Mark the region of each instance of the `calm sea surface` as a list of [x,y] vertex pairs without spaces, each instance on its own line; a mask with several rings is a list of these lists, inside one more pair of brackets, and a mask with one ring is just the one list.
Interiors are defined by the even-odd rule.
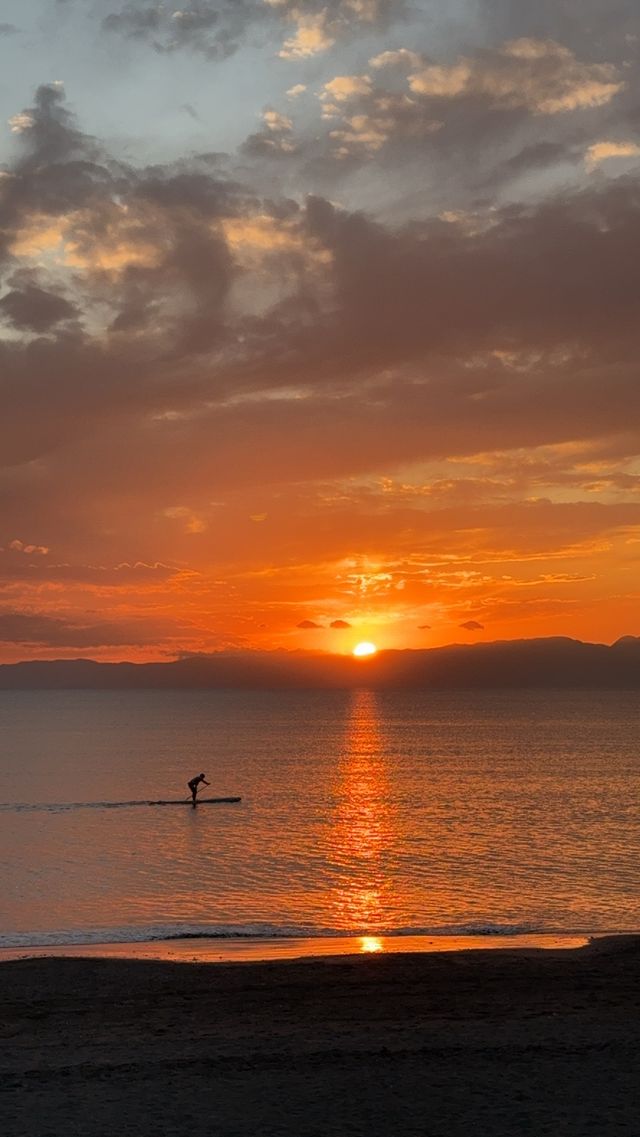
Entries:
[[[640,931],[640,701],[634,692],[358,692],[0,692],[0,945],[143,939],[181,934],[460,933],[526,931]],[[198,807],[146,805],[146,800],[184,797],[187,779],[203,770],[211,784],[207,796],[242,795],[241,804]]]

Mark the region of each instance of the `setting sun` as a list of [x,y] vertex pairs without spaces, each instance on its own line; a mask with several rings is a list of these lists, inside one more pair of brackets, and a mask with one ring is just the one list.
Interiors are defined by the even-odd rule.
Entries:
[[357,657],[365,657],[375,655],[378,649],[373,643],[365,641],[357,644],[353,650],[353,655]]

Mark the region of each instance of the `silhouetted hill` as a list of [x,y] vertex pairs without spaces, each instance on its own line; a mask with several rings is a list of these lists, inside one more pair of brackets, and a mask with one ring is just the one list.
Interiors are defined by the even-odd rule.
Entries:
[[640,638],[625,636],[611,646],[585,643],[567,638],[553,638],[451,646],[422,650],[383,651],[363,661],[347,656],[293,652],[225,652],[190,657],[166,663],[101,663],[85,659],[71,660],[30,661],[0,666],[0,689],[177,689],[231,687],[236,688],[326,688],[364,686],[378,688],[640,688]]

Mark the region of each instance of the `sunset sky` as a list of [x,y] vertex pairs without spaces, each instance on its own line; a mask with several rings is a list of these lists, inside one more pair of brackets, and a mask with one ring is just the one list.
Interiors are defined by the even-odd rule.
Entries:
[[607,643],[640,629],[640,14],[636,0],[204,0],[178,8],[146,0],[3,0],[0,24],[0,661],[72,656],[141,660],[228,649],[349,651],[362,639],[390,649],[563,634]]

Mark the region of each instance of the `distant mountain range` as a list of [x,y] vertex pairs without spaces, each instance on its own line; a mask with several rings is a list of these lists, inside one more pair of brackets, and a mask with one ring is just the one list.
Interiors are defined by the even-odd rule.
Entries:
[[297,652],[226,652],[191,656],[167,663],[103,663],[85,659],[37,661],[0,665],[0,689],[84,689],[321,688],[371,687],[376,688],[607,688],[640,689],[640,637],[625,636],[610,646],[582,642],[567,638],[550,638],[452,646],[422,650],[381,650],[376,656],[363,660],[345,656]]

